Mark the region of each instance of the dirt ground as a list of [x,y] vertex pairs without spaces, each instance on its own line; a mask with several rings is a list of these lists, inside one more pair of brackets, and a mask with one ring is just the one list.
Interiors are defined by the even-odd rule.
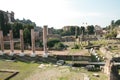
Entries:
[[31,76],[25,79],[26,80],[83,80],[84,75],[82,73],[74,71],[71,70],[70,67],[66,66],[58,66],[54,65],[52,66],[42,67],[41,69],[41,67],[34,72],[34,73],[30,75]]
[[[74,51],[65,50],[61,51],[57,51],[53,50],[54,51],[48,51],[48,54],[53,55],[85,55],[85,54],[89,52],[86,50],[82,50],[78,51],[80,50]],[[32,50],[26,50],[25,49],[24,54],[31,54],[32,52]],[[43,51],[36,51],[34,52],[38,55],[41,55],[45,52]],[[14,53],[18,54],[21,53],[21,50],[14,50]],[[6,54],[8,54],[12,51],[8,50],[5,50],[4,53]]]

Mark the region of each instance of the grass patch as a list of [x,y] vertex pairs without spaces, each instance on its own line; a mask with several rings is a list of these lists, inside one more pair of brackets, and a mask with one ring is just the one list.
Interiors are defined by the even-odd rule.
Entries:
[[83,53],[84,53],[85,56],[90,56],[89,52],[85,49],[71,49],[69,50],[70,54]]
[[13,77],[17,75],[19,72],[14,70],[10,70],[6,69],[8,70],[0,70],[0,80],[9,80]]
[[[87,76],[91,79],[89,80],[108,80],[108,79],[107,75],[100,71],[98,72],[87,71],[85,68],[78,68],[76,69],[69,69],[72,71],[77,72],[75,73],[79,72],[83,73],[87,75],[89,75]],[[99,74],[99,77],[96,77],[92,75],[95,73]]]
[[[27,63],[18,61],[16,62],[8,61],[0,60],[0,65],[1,63],[0,68],[1,69],[5,69],[14,70],[18,70],[19,72],[19,74],[9,80],[23,80],[27,77],[37,68],[39,64],[35,63]],[[3,75],[2,73],[3,77],[7,75],[4,74]],[[6,74],[8,75],[10,74]]]
[[0,80],[4,80],[8,77],[12,75],[14,73],[4,72],[0,72]]
[[96,73],[100,75],[99,77],[93,76],[94,72],[88,72],[88,74],[90,78],[90,80],[108,80],[108,78],[106,74],[99,72]]
[[79,52],[82,50],[80,49],[70,49],[70,53],[74,53]]
[[57,80],[68,80],[68,78],[66,77],[61,77]]

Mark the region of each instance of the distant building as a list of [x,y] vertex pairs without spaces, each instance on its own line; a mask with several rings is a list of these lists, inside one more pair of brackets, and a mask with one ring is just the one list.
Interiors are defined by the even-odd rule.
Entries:
[[99,25],[95,25],[94,29],[95,27],[95,34],[98,35],[102,35],[103,34],[103,30]]
[[[38,40],[43,40],[43,28],[41,27],[34,27],[35,35],[35,39]],[[48,28],[48,34],[47,32],[48,37],[47,35],[48,39],[51,38],[56,38],[61,39],[61,36],[57,34],[54,34],[54,28]]]
[[74,26],[65,26],[62,28],[64,31],[68,31],[72,28],[80,27],[76,25]]
[[69,31],[71,27],[72,26],[64,26],[63,29],[65,31]]

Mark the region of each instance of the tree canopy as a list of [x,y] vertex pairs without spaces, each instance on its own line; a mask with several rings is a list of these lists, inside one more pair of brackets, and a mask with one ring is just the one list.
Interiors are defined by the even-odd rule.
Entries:
[[87,26],[87,30],[88,34],[94,34],[95,32],[95,30],[93,25],[89,25],[91,26]]
[[120,19],[116,21],[115,24],[116,26],[120,26]]

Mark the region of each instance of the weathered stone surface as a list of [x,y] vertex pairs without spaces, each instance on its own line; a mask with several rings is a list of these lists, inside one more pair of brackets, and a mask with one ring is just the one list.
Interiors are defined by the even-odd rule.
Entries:
[[3,55],[4,53],[4,44],[3,37],[3,33],[0,29],[0,40],[1,50],[0,55]]
[[23,56],[24,56],[24,43],[23,34],[23,30],[20,30],[20,41],[21,53],[18,55]]
[[35,34],[34,29],[31,29],[31,38],[32,48],[32,52],[30,56],[33,57],[35,57],[36,53],[35,55]]
[[11,55],[11,57],[14,53],[14,43],[13,38],[13,34],[12,30],[9,31],[10,35],[9,37],[10,39],[10,49],[11,51],[9,55]]
[[43,42],[44,50],[43,57],[48,57],[47,44],[47,26],[44,26],[43,29]]

